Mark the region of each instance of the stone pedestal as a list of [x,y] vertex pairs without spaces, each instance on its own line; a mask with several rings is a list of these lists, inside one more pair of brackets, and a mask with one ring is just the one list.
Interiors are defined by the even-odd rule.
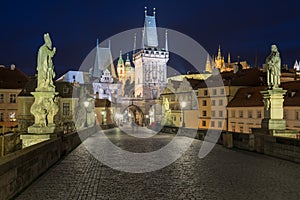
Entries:
[[274,89],[263,91],[261,92],[263,96],[263,100],[265,105],[264,114],[264,118],[262,121],[262,128],[272,130],[285,130],[286,128],[286,122],[283,118],[283,107],[284,95],[286,94],[286,90],[284,90],[281,88],[272,88]]
[[31,107],[31,112],[35,118],[35,122],[32,126],[28,127],[28,133],[21,135],[22,143],[23,148],[57,137],[57,135],[53,132],[56,132],[56,126],[54,122],[54,117],[58,111],[58,106],[55,97],[58,93],[53,91],[37,91],[30,93],[35,97],[35,101]]

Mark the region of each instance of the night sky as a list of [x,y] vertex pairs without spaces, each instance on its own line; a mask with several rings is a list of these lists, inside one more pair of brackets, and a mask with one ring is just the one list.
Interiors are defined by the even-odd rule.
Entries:
[[129,29],[142,27],[144,18],[144,6],[148,6],[150,12],[152,15],[152,8],[156,7],[157,25],[184,33],[197,41],[211,54],[216,54],[219,43],[226,61],[228,52],[231,52],[231,60],[235,61],[237,56],[241,56],[241,60],[247,60],[253,67],[256,55],[260,65],[264,62],[265,58],[270,52],[270,45],[274,43],[278,46],[282,59],[282,63],[292,66],[296,59],[300,59],[300,1],[271,1],[267,0],[235,1],[226,0],[222,1],[180,0],[130,0],[126,1],[102,0],[89,0],[83,1],[72,0],[54,1],[44,1],[1,1],[0,23],[1,27],[0,36],[0,63],[7,66],[14,64],[29,75],[34,75],[36,68],[36,56],[39,46],[43,44],[43,34],[48,31],[57,50],[54,61],[56,73],[60,75],[68,70],[78,70],[86,55],[95,47],[96,39],[104,40],[113,35]]

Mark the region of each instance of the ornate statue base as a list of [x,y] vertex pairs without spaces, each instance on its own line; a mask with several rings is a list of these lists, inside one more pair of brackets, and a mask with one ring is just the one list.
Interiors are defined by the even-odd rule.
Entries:
[[57,132],[56,127],[54,123],[54,116],[57,112],[58,111],[58,107],[54,99],[55,97],[58,93],[56,92],[50,91],[48,92],[34,92],[30,93],[35,97],[35,100],[31,108],[31,112],[35,117],[35,122],[32,126],[28,127],[28,133],[21,135],[21,138],[23,143],[23,147],[25,147],[51,139],[58,137],[53,133]]
[[269,90],[263,91],[261,92],[263,96],[263,100],[265,104],[264,114],[264,118],[262,121],[262,128],[273,130],[285,130],[286,128],[286,122],[283,118],[283,107],[284,95],[286,94],[286,90],[284,90],[281,88],[275,88]]
[[263,96],[263,100],[265,105],[264,114],[264,118],[262,121],[262,128],[260,129],[255,129],[254,133],[269,135],[275,136],[286,137],[296,138],[297,131],[291,130],[287,130],[286,127],[286,121],[283,117],[283,112],[284,114],[283,107],[284,95],[286,94],[286,90],[284,90],[281,88],[274,88],[272,89],[266,90],[261,92]]

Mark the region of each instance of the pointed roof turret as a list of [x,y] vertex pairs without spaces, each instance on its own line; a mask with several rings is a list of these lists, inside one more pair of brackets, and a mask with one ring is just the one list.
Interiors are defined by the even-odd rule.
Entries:
[[231,63],[231,57],[229,52],[228,55],[228,60],[227,61],[230,66]]
[[222,59],[221,50],[221,49],[219,44],[218,52],[217,59]]
[[154,9],[154,14],[153,16],[149,16],[147,13],[147,7],[145,7],[145,19],[144,24],[143,35],[142,48],[147,47],[158,47],[158,42],[157,29],[156,24],[155,11]]
[[122,52],[120,49],[120,53],[118,62],[118,66],[124,65],[124,61],[122,56]]
[[205,69],[206,72],[212,72],[212,68],[210,60],[210,57],[208,53],[207,56],[207,57]]
[[99,79],[101,78],[104,70],[107,69],[111,74],[113,78],[116,78],[116,74],[112,58],[110,47],[110,40],[107,48],[103,47],[99,47],[98,40],[97,38],[96,51],[94,67],[92,75],[92,77]]
[[165,35],[165,50],[168,51],[168,30],[166,30]]

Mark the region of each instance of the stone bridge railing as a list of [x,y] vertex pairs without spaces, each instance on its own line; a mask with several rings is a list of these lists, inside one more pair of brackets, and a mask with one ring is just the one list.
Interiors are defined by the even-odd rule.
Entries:
[[59,133],[60,137],[37,144],[15,152],[6,156],[2,157],[0,160],[0,199],[3,200],[10,199],[19,193],[42,174],[50,168],[54,164],[61,159],[62,156],[70,152],[81,143],[84,139],[88,137],[97,131],[99,127],[94,127],[92,128],[85,129],[78,133],[76,132],[68,134],[60,134]]

